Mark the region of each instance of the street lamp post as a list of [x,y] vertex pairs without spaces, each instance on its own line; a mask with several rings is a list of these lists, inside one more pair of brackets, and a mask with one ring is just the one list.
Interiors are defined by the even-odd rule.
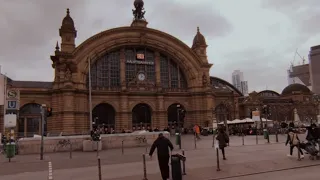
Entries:
[[144,125],[145,127],[148,121],[147,118],[147,107],[146,106],[142,106],[144,107],[144,111],[145,119]]
[[46,104],[42,104],[41,107],[41,138],[40,153],[40,160],[43,160],[44,156],[44,124],[46,116]]
[[180,109],[181,107],[181,106],[179,103],[177,106],[177,120],[178,128],[177,126],[178,130],[178,133],[177,131],[178,135],[179,149],[181,149],[181,140],[182,142],[181,138],[181,134],[180,119],[180,112],[182,112],[184,111]]
[[97,127],[99,123],[98,122],[99,118],[97,117],[94,118],[94,123]]

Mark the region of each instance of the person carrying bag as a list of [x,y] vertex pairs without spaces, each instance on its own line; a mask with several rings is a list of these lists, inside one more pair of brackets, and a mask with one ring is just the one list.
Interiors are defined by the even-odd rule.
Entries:
[[290,128],[287,136],[287,140],[285,144],[287,147],[288,142],[290,145],[290,154],[286,155],[289,157],[291,157],[292,156],[294,147],[298,147],[297,148],[299,152],[300,150],[301,158],[304,158],[303,152],[302,151],[300,147],[299,148],[300,141],[298,135],[294,132],[292,128]]

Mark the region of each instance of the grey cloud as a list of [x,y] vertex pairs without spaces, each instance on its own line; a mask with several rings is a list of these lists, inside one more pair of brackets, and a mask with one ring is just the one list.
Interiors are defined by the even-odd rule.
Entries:
[[263,0],[262,3],[262,7],[270,8],[274,8],[279,10],[283,9],[282,10],[286,9],[290,11],[294,11],[303,9],[307,7],[315,7],[320,4],[318,0],[280,0],[282,1],[276,0]]
[[[101,31],[111,28],[130,25],[132,18],[133,0],[97,0],[93,1],[77,0],[56,0],[52,1],[36,0],[20,1],[22,0],[0,0],[0,40],[0,64],[4,67],[3,71],[8,73],[11,78],[25,80],[52,80],[53,71],[51,67],[50,55],[53,54],[54,48],[56,41],[60,39],[58,32],[62,20],[65,16],[67,7],[71,9],[71,15],[74,19],[76,28],[78,32],[77,45],[91,36]],[[149,22],[149,27],[159,29],[169,33],[185,41],[190,45],[193,38],[196,32],[196,26],[200,26],[202,33],[208,38],[218,36],[223,36],[232,30],[232,26],[220,14],[216,13],[204,3],[191,6],[174,1],[164,0],[159,1],[145,1],[146,14],[146,18]]]
[[76,16],[85,12],[85,0],[77,0],[77,4],[70,0],[57,0],[53,1],[33,0],[24,1],[12,0],[11,1],[1,0],[0,13],[0,40],[0,65],[4,66],[3,71],[7,73],[12,78],[24,79],[51,80],[52,78],[52,70],[49,56],[54,52],[55,41],[59,39],[58,29],[60,28],[62,19],[66,14],[66,8],[76,9],[72,13]]
[[[196,32],[196,27],[199,26],[202,33],[207,39],[219,36],[224,36],[231,32],[233,28],[231,24],[220,14],[214,10],[212,6],[207,6],[206,3],[202,3],[190,5],[183,4],[183,1],[178,2],[166,0],[158,1],[150,10],[156,12],[151,14],[150,20],[150,24],[157,28],[174,35],[182,39],[192,39]],[[162,9],[159,13],[158,7],[167,7]]]
[[[223,57],[226,62],[223,64],[232,64],[232,67],[236,67],[244,73],[244,77],[248,82],[249,87],[249,91],[259,91],[267,89],[274,90],[280,93],[287,84],[285,80],[286,74],[286,70],[289,64],[281,60],[288,58],[287,55],[292,56],[281,52],[268,52],[263,49],[256,48],[254,49],[249,49],[242,51],[234,52],[227,54]],[[222,67],[216,66],[212,72],[212,74],[219,74],[219,76],[229,81],[231,77],[231,71],[224,71],[231,68],[221,65]],[[274,77],[276,78],[269,78]]]
[[[319,32],[320,28],[318,21],[320,17],[320,1],[318,0],[263,0],[262,7],[276,11],[282,13],[286,15],[291,19],[293,24],[295,24],[299,31],[303,35],[309,36],[320,33]],[[307,41],[307,39],[304,40]]]
[[[213,37],[226,35],[232,31],[232,25],[221,15],[213,10],[212,7],[208,6],[204,3],[199,3],[195,5],[190,5],[182,1],[162,0],[160,1],[145,1],[145,8],[146,12],[145,17],[149,23],[148,27],[158,29],[177,37],[190,45],[193,38],[196,33],[196,27],[199,26],[201,31],[208,39]],[[132,18],[132,11],[133,5],[126,0],[108,0],[109,4],[113,4],[112,8],[108,7],[105,12],[98,10],[98,13],[104,13],[104,16],[100,15],[95,20],[91,22],[93,27],[99,29],[100,31],[122,25],[126,26],[130,25]]]

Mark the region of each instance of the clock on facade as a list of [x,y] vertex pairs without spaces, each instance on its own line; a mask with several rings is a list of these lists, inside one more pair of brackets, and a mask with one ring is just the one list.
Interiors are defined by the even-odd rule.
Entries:
[[146,77],[145,78],[145,74],[140,72],[138,75],[138,79],[141,81],[144,81]]

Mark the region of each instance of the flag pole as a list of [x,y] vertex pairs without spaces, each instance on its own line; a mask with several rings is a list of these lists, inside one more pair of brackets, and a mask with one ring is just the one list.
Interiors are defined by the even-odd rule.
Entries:
[[88,70],[89,76],[88,80],[89,82],[89,117],[90,115],[89,119],[90,123],[89,121],[90,125],[90,130],[91,132],[93,128],[92,125],[92,85],[91,80],[92,82],[91,77],[91,58],[88,58]]
[[4,99],[3,106],[3,133],[5,133],[5,121],[6,107],[6,101],[7,95],[6,97],[7,93],[6,95],[7,91],[7,79],[6,75],[0,74],[3,76],[4,80],[4,94],[3,94],[4,96],[3,101]]

